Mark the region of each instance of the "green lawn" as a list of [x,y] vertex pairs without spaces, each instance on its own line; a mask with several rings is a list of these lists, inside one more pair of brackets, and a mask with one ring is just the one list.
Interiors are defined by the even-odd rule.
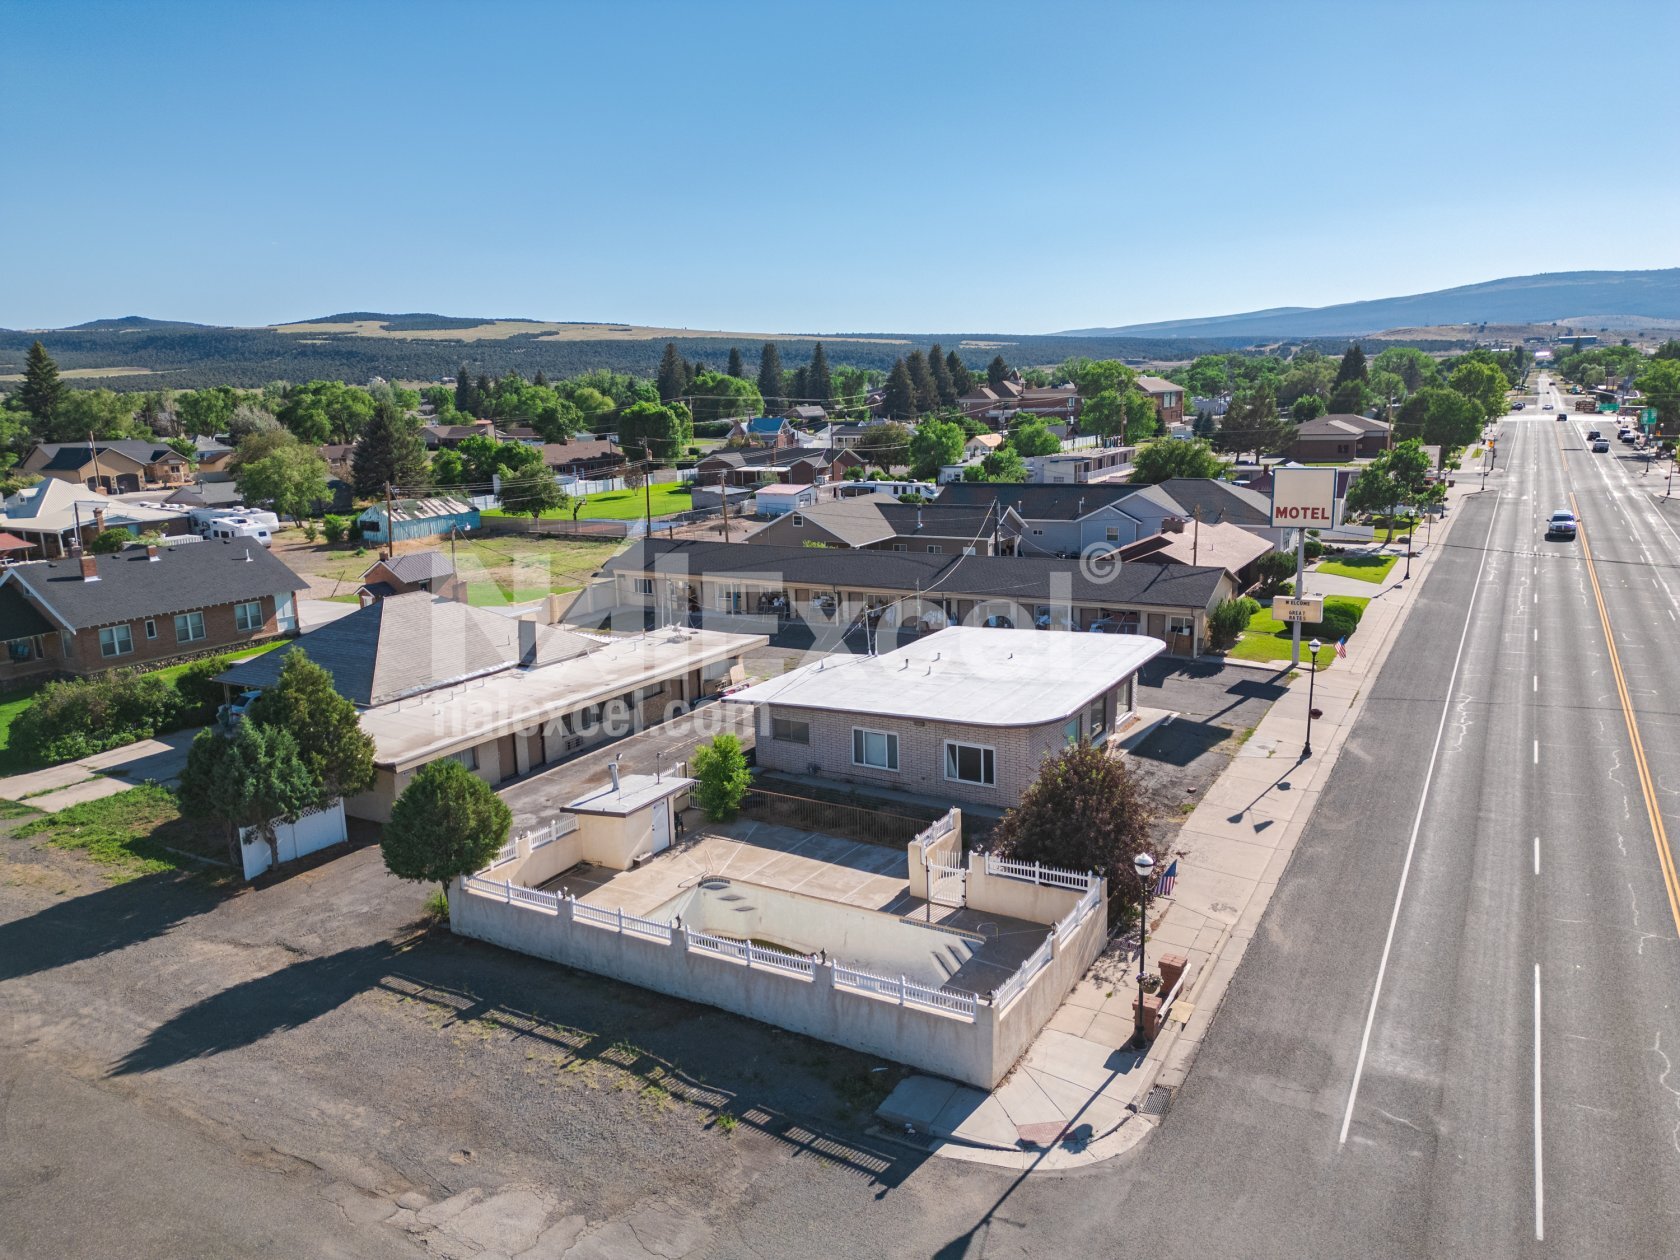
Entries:
[[578,586],[529,586],[517,585],[507,589],[496,582],[487,580],[468,583],[468,604],[479,607],[529,603],[545,598],[549,593],[559,594],[577,590]]
[[79,851],[106,868],[105,877],[115,883],[177,869],[198,873],[222,869],[192,860],[195,854],[227,865],[227,844],[218,825],[183,818],[173,791],[158,786],[144,785],[110,796],[76,805],[54,814],[42,814],[38,822],[22,824],[14,834],[21,838],[39,838],[54,847]]
[[[627,520],[642,517],[648,511],[651,500],[651,513],[654,517],[692,510],[692,499],[688,484],[681,482],[655,484],[647,489],[612,491],[588,496],[576,519],[602,519]],[[529,520],[529,513],[513,513],[493,509],[483,512],[483,516]],[[545,519],[571,519],[572,511],[570,505],[563,509],[543,513]]]
[[1341,576],[1372,583],[1383,582],[1399,559],[1394,555],[1368,555],[1321,561],[1317,566],[1317,572]]
[[22,712],[27,709],[42,685],[37,682],[3,694],[0,698],[0,776],[24,772],[35,767],[23,762],[10,746],[10,735],[11,725]]
[[[1225,650],[1228,657],[1259,662],[1289,661],[1292,653],[1293,631],[1291,626],[1274,618],[1267,606],[1263,607],[1251,617],[1247,630],[1240,637],[1237,643]],[[1336,660],[1334,642],[1322,642],[1316,663],[1320,669],[1327,668]],[[1339,597],[1357,604],[1362,612],[1369,600],[1362,597]],[[1310,655],[1305,646],[1311,635],[1303,630],[1303,663]]]
[[[289,640],[277,639],[253,649],[230,652],[226,654],[229,662],[240,662],[266,653],[284,645]],[[154,672],[173,684],[196,662],[189,662],[179,665],[167,667]]]

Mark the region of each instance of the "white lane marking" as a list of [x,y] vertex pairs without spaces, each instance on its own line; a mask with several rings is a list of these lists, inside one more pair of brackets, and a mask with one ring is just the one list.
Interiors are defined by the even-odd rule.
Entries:
[[1533,742],[1533,764],[1538,765],[1539,759],[1539,750],[1538,741],[1536,738]]
[[1500,502],[1496,492],[1482,559],[1479,565],[1447,689],[1443,698],[1441,715],[1399,879],[1396,896],[1365,1023],[1340,1133],[1339,1144],[1346,1144],[1389,959],[1406,888],[1452,703],[1477,599],[1489,557],[1492,553],[1491,542]]
[[1541,1079],[1542,1065],[1541,1030],[1541,988],[1540,967],[1537,962],[1534,966],[1534,1071],[1533,1094],[1535,1232],[1537,1240],[1544,1240],[1543,1136],[1542,1091]]
[[1534,874],[1538,876],[1540,865],[1540,838],[1536,836],[1533,843],[1533,856]]
[[1537,675],[1534,675],[1532,679],[1532,690],[1537,693],[1538,687],[1538,680]]
[[1538,634],[1537,627],[1533,631],[1533,640],[1537,642]]

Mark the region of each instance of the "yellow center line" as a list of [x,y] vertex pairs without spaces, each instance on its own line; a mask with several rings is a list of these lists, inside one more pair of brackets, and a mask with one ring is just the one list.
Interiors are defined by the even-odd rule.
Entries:
[[[1676,929],[1680,933],[1680,881],[1644,749],[1637,721],[1615,643],[1611,624],[1586,529],[1580,522],[1579,504],[1572,489],[1569,494],[1572,509],[1577,517],[1577,531],[1605,638],[1612,670],[1631,745],[1642,794],[1651,824],[1655,844]],[[1567,481],[1569,474],[1560,433],[1557,443]]]

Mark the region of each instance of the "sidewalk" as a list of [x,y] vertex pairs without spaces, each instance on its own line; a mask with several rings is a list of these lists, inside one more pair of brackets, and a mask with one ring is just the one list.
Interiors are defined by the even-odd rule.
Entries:
[[[1186,819],[1175,850],[1180,872],[1173,896],[1152,902],[1146,962],[1152,971],[1166,952],[1188,958],[1185,986],[1154,1043],[1143,1057],[1122,1048],[1133,1032],[1136,966],[1136,936],[1115,940],[1066,999],[1015,1070],[991,1093],[918,1075],[901,1083],[876,1112],[893,1129],[936,1138],[932,1153],[1030,1171],[1075,1167],[1113,1157],[1142,1140],[1156,1122],[1145,1113],[1156,1085],[1170,1092],[1182,1084],[1330,773],[1375,674],[1382,666],[1417,589],[1456,518],[1456,512],[1433,528],[1441,537],[1412,557],[1412,580],[1402,582],[1403,563],[1381,584],[1342,579],[1372,597],[1345,657],[1316,672],[1301,670]],[[1309,682],[1320,717],[1312,721],[1313,758],[1303,762]],[[1472,490],[1468,487],[1453,493],[1454,504]]]

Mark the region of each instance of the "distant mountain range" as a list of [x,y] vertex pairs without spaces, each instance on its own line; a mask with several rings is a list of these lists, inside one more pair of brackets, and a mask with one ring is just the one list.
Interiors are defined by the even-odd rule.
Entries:
[[1353,302],[1315,308],[1280,307],[1223,316],[1072,330],[1062,336],[1195,339],[1236,338],[1266,340],[1365,335],[1390,330],[1469,324],[1536,324],[1556,322],[1593,327],[1620,319],[1649,320],[1680,320],[1680,268],[1634,271],[1579,271],[1506,278],[1415,295]]

